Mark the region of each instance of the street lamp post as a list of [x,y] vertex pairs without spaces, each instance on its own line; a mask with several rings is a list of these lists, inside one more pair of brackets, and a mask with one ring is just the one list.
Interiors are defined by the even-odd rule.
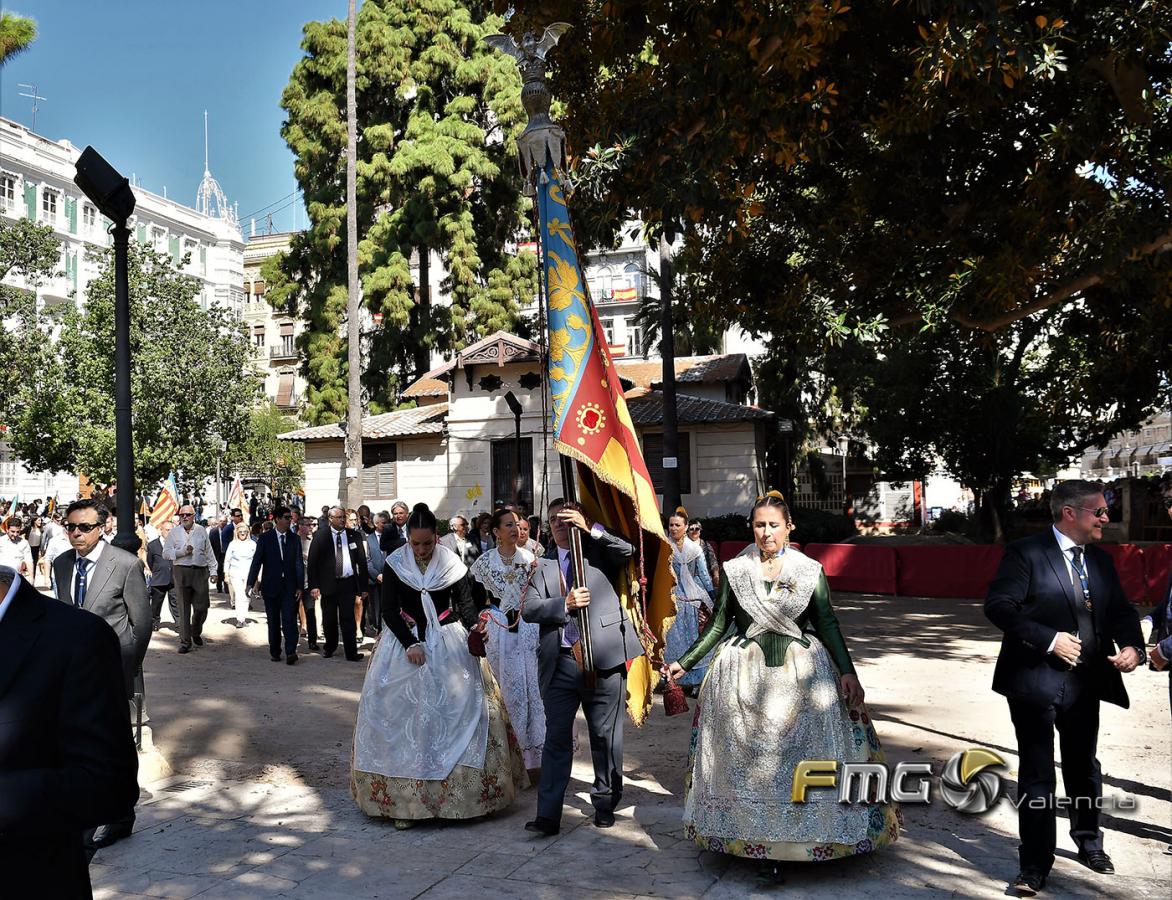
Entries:
[[849,436],[845,435],[840,435],[837,440],[838,449],[842,457],[842,493],[843,499],[844,515],[849,512],[849,507],[847,499],[847,458],[850,440]]
[[113,544],[130,552],[137,552],[140,544],[134,525],[135,484],[131,408],[131,359],[129,329],[130,320],[128,278],[129,218],[135,207],[135,198],[128,181],[91,147],[87,147],[77,161],[74,181],[82,191],[111,222],[115,260],[115,388],[117,500],[116,505],[117,531]]

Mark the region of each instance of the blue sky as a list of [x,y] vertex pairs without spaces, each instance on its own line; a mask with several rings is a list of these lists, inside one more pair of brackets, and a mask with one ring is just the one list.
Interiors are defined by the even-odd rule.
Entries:
[[[346,17],[347,0],[17,0],[2,7],[38,20],[38,38],[31,48],[0,69],[0,115],[31,127],[31,104],[19,83],[35,83],[41,97],[35,130],[54,140],[66,138],[80,148],[91,144],[121,171],[147,189],[192,206],[203,171],[203,110],[209,111],[210,168],[231,202],[237,202],[247,236],[248,215],[258,210],[258,231],[266,206],[273,212],[274,230],[289,230],[294,226],[293,158],[279,133],[284,116],[278,102],[294,65],[301,56],[301,29],[306,21]],[[304,206],[298,206],[296,223],[305,227]]]

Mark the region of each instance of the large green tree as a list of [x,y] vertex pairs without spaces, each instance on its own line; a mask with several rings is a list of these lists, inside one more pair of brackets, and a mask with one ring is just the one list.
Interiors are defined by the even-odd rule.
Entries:
[[[0,218],[0,324],[0,357],[24,371],[37,372],[43,367],[49,323],[37,304],[36,291],[46,280],[58,272],[61,250],[60,242],[55,238],[51,227],[34,223],[26,219],[9,220]],[[8,390],[0,392],[0,423],[10,424],[15,410],[20,407],[16,391]],[[4,281],[17,281],[23,286],[19,287]]]
[[[826,427],[868,429],[881,439],[881,458],[896,463],[915,443],[920,471],[933,454],[987,496],[1001,495],[1008,476],[1135,424],[1158,402],[1169,369],[1167,316],[1172,302],[1172,209],[1172,62],[1167,4],[1071,1],[1042,4],[924,0],[849,5],[841,0],[735,0],[717,5],[625,0],[584,3],[521,1],[510,29],[562,18],[574,24],[555,54],[554,92],[570,110],[564,122],[578,154],[577,218],[600,240],[630,210],[652,223],[687,225],[682,258],[711,288],[688,312],[770,339],[774,351],[762,367],[761,397],[785,417]],[[992,442],[983,410],[1007,410],[1032,437]],[[925,427],[913,429],[908,418],[877,420],[897,396],[918,400]],[[1073,379],[1069,403],[1047,398],[1039,383],[1048,377]],[[1055,365],[1063,352],[1081,359],[1077,372]],[[927,368],[907,352],[914,346],[935,361]],[[952,414],[972,408],[967,432]]]
[[[360,273],[365,306],[376,323],[368,337],[363,386],[373,413],[391,408],[408,380],[428,368],[431,350],[449,351],[496,329],[513,326],[518,302],[535,291],[535,259],[507,251],[525,230],[527,208],[515,160],[515,138],[526,121],[519,99],[520,80],[513,61],[485,47],[481,38],[502,28],[502,18],[491,14],[487,3],[450,0],[365,0],[357,21],[358,208]],[[306,417],[312,422],[336,421],[345,415],[345,219],[344,184],[346,23],[333,20],[304,26],[304,57],[295,67],[281,102],[288,115],[282,133],[296,157],[295,169],[312,225],[295,239],[289,253],[268,267],[273,303],[296,305],[308,325],[302,341],[308,380]],[[433,252],[447,273],[442,282],[430,268]],[[451,297],[451,307],[436,307],[431,300],[441,291]]]
[[[199,281],[178,271],[168,256],[131,241],[129,258],[130,328],[132,362],[133,431],[136,479],[143,489],[176,471],[184,487],[195,487],[215,472],[218,436],[232,445],[244,442],[250,411],[260,391],[251,373],[251,348],[238,320],[218,308],[203,309],[198,301]],[[67,307],[58,335],[36,378],[16,379],[17,406],[12,419],[12,443],[18,456],[36,469],[80,471],[98,482],[110,483],[116,476],[114,378],[114,291],[113,250],[100,253],[100,272],[87,286],[84,308]]]
[[300,488],[303,474],[304,446],[301,442],[280,440],[280,435],[297,427],[296,423],[286,416],[270,401],[263,401],[250,410],[248,423],[239,442],[230,444],[223,461],[223,470],[231,475],[239,474],[244,480],[262,480],[273,496],[290,495]]

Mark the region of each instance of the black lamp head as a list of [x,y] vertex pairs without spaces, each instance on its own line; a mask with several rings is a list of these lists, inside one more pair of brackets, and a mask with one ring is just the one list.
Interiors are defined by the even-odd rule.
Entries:
[[83,192],[108,219],[124,225],[134,210],[136,201],[127,179],[119,173],[92,147],[87,146],[77,161],[74,181]]
[[505,400],[508,406],[513,413],[515,417],[519,418],[523,411],[522,405],[511,389],[505,396]]

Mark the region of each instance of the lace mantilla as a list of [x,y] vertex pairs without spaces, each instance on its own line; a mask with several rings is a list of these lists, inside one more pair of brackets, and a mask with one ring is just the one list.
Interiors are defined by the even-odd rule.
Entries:
[[724,570],[739,603],[754,622],[746,636],[753,637],[764,632],[773,632],[801,638],[802,633],[795,621],[808,607],[823,569],[818,562],[791,548],[785,553],[786,564],[779,578],[767,587],[761,575],[761,564],[759,550],[753,544],[739,555],[725,564]]
[[510,563],[506,563],[502,558],[498,549],[494,548],[478,557],[469,570],[477,582],[481,584],[503,611],[519,609],[521,598],[528,583],[535,559],[533,555],[523,548],[518,547]]

